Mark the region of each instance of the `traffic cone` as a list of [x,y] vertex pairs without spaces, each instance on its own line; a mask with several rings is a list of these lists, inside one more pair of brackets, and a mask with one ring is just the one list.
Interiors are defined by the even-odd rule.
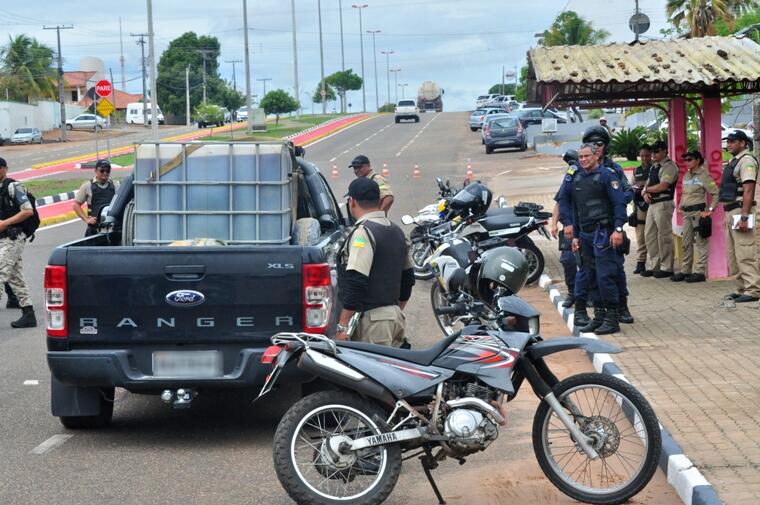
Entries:
[[415,164],[414,167],[413,173],[413,177],[418,178],[420,177],[420,172],[418,164]]
[[388,177],[389,175],[389,171],[386,163],[383,163],[383,167],[382,172],[383,177]]
[[466,176],[470,179],[473,175],[471,164],[468,163],[467,167]]
[[337,178],[338,176],[337,164],[333,164],[332,173],[332,178]]

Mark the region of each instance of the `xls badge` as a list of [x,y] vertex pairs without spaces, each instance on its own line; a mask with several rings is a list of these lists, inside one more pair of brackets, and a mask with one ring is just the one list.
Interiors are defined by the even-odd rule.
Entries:
[[177,290],[167,294],[165,298],[167,303],[173,306],[180,307],[192,307],[204,303],[205,299],[205,295],[197,291],[191,290]]

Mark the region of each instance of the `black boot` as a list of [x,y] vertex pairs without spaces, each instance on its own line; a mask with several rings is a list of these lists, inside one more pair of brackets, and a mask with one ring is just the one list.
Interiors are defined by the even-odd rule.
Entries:
[[590,323],[591,321],[587,312],[586,300],[577,299],[575,303],[574,314],[574,326],[580,328],[578,327],[584,326]]
[[606,312],[602,325],[593,330],[596,335],[603,335],[615,333],[620,331],[619,321],[619,314],[618,307],[607,307]]
[[19,309],[21,308],[19,304],[18,299],[15,294],[10,287],[8,283],[5,283],[5,291],[7,298],[6,308],[13,309]]
[[32,306],[22,307],[22,316],[18,320],[11,322],[11,327],[16,328],[32,328],[37,326],[37,323],[34,311]]
[[627,303],[627,298],[623,296],[620,300],[620,304],[618,312],[618,322],[625,324],[632,324],[634,321],[634,319],[628,308]]
[[633,274],[640,274],[645,271],[645,262],[637,262],[637,264],[635,270],[634,269]]
[[572,294],[568,294],[565,299],[562,303],[562,307],[567,308],[572,307],[575,303],[575,299],[573,295]]
[[606,315],[607,310],[601,303],[594,307],[594,319],[592,320],[586,325],[578,329],[583,333],[594,332],[598,328],[603,325]]

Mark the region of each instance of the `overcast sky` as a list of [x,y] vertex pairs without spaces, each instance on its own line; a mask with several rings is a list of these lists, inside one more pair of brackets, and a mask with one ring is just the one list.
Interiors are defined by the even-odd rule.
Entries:
[[[633,37],[627,23],[634,10],[634,0],[542,0],[538,1],[492,0],[365,0],[368,6],[362,12],[364,30],[382,30],[376,37],[379,98],[380,105],[387,100],[386,57],[379,51],[391,51],[390,68],[400,68],[398,83],[406,83],[405,96],[416,96],[416,90],[422,81],[433,80],[445,89],[444,110],[470,110],[475,98],[501,79],[502,64],[508,71],[524,64],[527,50],[536,42],[534,34],[548,28],[558,13],[565,9],[574,11],[612,33],[611,41],[631,41]],[[109,2],[37,0],[32,4],[5,1],[0,9],[0,41],[4,44],[9,35],[25,33],[56,48],[55,30],[42,30],[42,25],[71,24],[75,29],[61,31],[64,70],[78,70],[80,58],[93,55],[105,61],[106,73],[111,67],[118,89],[121,83],[119,21],[121,16],[127,92],[141,92],[140,51],[130,33],[147,32],[146,1]],[[170,41],[187,31],[216,36],[221,42],[221,77],[232,80],[232,66],[223,60],[244,60],[242,1],[154,0],[153,5],[157,60]],[[254,79],[269,78],[266,89],[282,88],[292,93],[294,84],[291,9],[288,0],[248,0],[251,59],[252,93],[261,95],[262,83]],[[313,93],[320,76],[317,0],[295,0],[300,92],[305,108],[312,105],[303,92]],[[338,0],[321,0],[326,76],[341,68],[341,50]],[[352,8],[350,0],[343,0],[343,20],[345,65],[361,75],[358,9]],[[367,110],[374,110],[376,99],[372,35],[364,34],[364,52]],[[665,0],[639,0],[641,10],[651,18],[652,26],[647,35],[659,39],[659,29],[666,26]],[[362,110],[362,92],[349,93],[352,110]],[[237,63],[237,87],[244,91],[244,67]],[[391,97],[395,99],[393,77],[391,73]]]

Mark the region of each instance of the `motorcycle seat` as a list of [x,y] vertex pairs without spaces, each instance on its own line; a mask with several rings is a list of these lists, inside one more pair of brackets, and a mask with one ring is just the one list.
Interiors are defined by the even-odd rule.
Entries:
[[428,367],[461,333],[457,332],[452,335],[445,338],[439,341],[429,348],[421,350],[417,350],[405,349],[394,347],[357,341],[335,341],[338,348],[345,348],[389,357]]
[[516,215],[513,209],[509,208],[498,208],[496,209],[491,209],[486,212],[486,216],[478,221],[486,230],[490,231],[522,226],[526,224],[530,221],[531,217],[527,216]]

